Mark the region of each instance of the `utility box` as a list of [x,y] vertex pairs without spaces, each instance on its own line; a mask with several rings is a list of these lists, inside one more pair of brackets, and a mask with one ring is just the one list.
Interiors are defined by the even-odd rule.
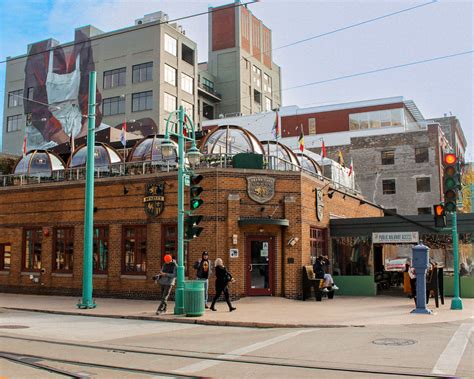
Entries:
[[420,242],[420,244],[412,248],[412,265],[415,269],[416,270],[420,269],[421,270],[425,269],[424,270],[428,269],[429,265],[429,248],[424,245]]
[[416,308],[410,312],[412,313],[421,314],[432,314],[432,311],[426,308],[426,272],[429,266],[429,248],[420,241],[418,245],[412,248],[412,266],[414,267],[416,275]]

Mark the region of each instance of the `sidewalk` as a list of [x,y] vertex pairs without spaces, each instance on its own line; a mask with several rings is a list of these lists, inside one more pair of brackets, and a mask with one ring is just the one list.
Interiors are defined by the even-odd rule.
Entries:
[[434,315],[409,314],[414,307],[414,302],[408,298],[383,296],[371,297],[337,297],[333,300],[323,299],[322,303],[312,300],[300,301],[274,297],[248,297],[233,303],[238,309],[233,312],[228,312],[227,304],[219,302],[216,307],[218,312],[206,310],[204,315],[200,317],[173,316],[174,302],[168,304],[169,314],[155,316],[158,301],[96,298],[97,308],[86,310],[76,308],[77,298],[71,297],[10,294],[0,293],[0,308],[46,312],[51,313],[103,317],[123,318],[218,325],[257,327],[337,327],[352,326],[420,324],[450,322],[465,320],[473,323],[474,311],[474,299],[463,299],[464,310],[450,310],[451,299],[447,298],[444,305],[440,304],[440,308],[436,308],[431,300],[428,308],[433,309]]

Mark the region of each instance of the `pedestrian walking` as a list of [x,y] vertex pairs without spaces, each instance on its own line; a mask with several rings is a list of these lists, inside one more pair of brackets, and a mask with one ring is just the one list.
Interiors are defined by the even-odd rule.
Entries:
[[235,280],[225,267],[221,258],[217,258],[215,262],[216,282],[215,281],[216,292],[215,296],[213,300],[210,308],[212,311],[216,311],[215,304],[219,297],[223,293],[228,306],[230,312],[231,312],[237,309],[232,306],[230,299],[228,288],[228,284],[231,282],[235,282]]
[[211,263],[209,260],[209,255],[207,251],[203,251],[202,258],[194,263],[193,267],[197,270],[196,274],[197,280],[204,280],[204,291],[205,309],[209,308],[207,302],[208,304],[208,289],[209,277],[211,273]]
[[171,255],[167,254],[164,257],[164,263],[159,274],[153,278],[160,284],[161,296],[161,301],[156,313],[158,315],[161,313],[166,313],[167,309],[167,301],[170,294],[173,286],[175,282],[177,274],[177,264],[173,259]]

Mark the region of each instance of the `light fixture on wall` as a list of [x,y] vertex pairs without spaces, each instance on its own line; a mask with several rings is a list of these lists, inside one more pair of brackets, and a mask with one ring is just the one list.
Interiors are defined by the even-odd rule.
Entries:
[[327,196],[331,199],[336,191],[334,190],[330,190],[327,192]]
[[293,237],[289,239],[288,244],[290,246],[294,246],[299,240],[299,238],[297,237]]

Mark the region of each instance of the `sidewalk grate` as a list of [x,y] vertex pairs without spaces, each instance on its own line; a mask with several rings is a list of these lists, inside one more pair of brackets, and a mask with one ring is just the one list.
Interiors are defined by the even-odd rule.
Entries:
[[372,343],[377,345],[394,346],[403,346],[412,345],[416,343],[417,343],[417,341],[409,339],[391,338],[383,338],[381,339],[377,339],[372,341]]

